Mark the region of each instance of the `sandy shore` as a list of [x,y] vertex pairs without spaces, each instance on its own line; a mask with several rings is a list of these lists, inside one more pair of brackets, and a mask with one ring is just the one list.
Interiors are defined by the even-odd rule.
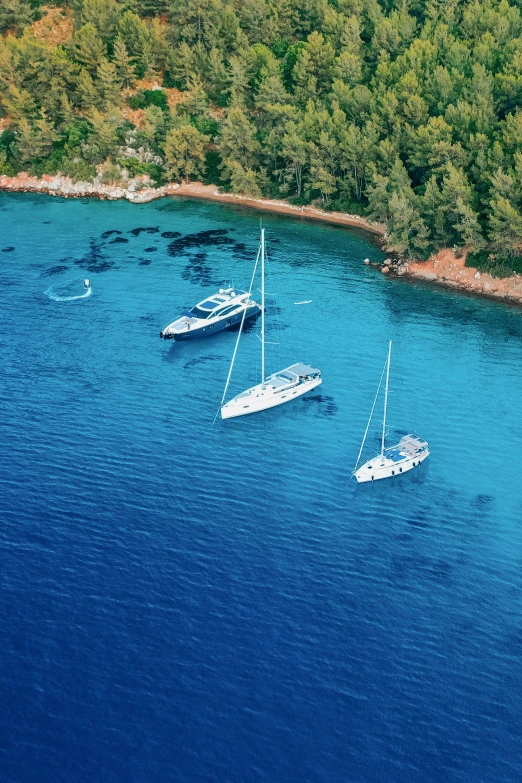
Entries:
[[180,185],[172,195],[198,198],[251,207],[255,209],[288,215],[295,217],[321,221],[344,226],[357,227],[383,237],[386,232],[386,225],[371,222],[360,216],[336,212],[327,212],[311,206],[300,207],[292,205],[287,202],[280,200],[259,199],[227,193],[220,193],[216,187],[212,185],[207,186],[200,183],[192,183]]
[[[126,199],[133,203],[145,203],[168,196],[181,196],[233,204],[309,220],[320,221],[336,225],[359,228],[381,237],[386,235],[386,225],[371,222],[362,217],[345,213],[327,212],[312,206],[298,207],[281,200],[260,199],[219,192],[216,186],[198,183],[182,184],[173,183],[157,188],[147,187],[140,178],[128,181],[124,186],[106,185],[97,180],[93,182],[74,182],[67,177],[46,175],[41,178],[32,177],[25,173],[21,173],[15,177],[0,176],[0,189],[16,192],[40,192],[67,198],[93,197],[111,200]],[[426,262],[407,262],[396,261],[389,263],[384,270],[394,275],[409,277],[483,296],[498,298],[522,305],[522,276],[515,274],[508,278],[497,278],[465,265],[465,252],[460,259],[449,249],[439,251]]]

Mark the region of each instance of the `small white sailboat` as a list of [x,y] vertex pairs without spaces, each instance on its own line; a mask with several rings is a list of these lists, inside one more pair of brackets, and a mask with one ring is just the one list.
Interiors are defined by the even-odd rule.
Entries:
[[265,242],[264,229],[261,229],[261,241],[255,264],[249,291],[250,296],[260,255],[261,261],[261,382],[225,402],[245,318],[245,314],[240,326],[230,367],[220,407],[222,419],[226,419],[241,416],[275,407],[297,398],[310,391],[322,383],[321,371],[303,363],[297,363],[266,377],[265,370]]
[[[392,344],[390,340],[386,364],[383,370],[355,467],[352,472],[358,483],[362,483],[397,476],[419,466],[430,454],[428,442],[412,434],[403,436],[397,445],[387,447],[385,444],[387,407]],[[359,464],[375,408],[385,372],[386,376],[383,424],[380,453],[360,465]]]

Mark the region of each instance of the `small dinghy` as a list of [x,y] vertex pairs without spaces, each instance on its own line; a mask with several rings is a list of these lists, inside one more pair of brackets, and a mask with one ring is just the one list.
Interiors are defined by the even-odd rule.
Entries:
[[[387,409],[392,342],[390,340],[388,355],[381,377],[355,467],[352,472],[358,483],[363,483],[397,476],[419,466],[430,454],[428,442],[412,434],[403,436],[397,445],[387,447],[385,443]],[[359,464],[372,419],[375,407],[382,384],[385,372],[386,376],[383,424],[380,453],[360,465]]]
[[222,419],[233,418],[275,407],[299,397],[322,383],[321,371],[303,363],[296,363],[267,377],[265,372],[265,241],[264,229],[261,229],[261,241],[256,260],[250,286],[251,292],[260,255],[261,255],[261,373],[262,382],[237,395],[225,403],[227,392],[242,331],[244,319],[241,324],[236,343],[220,407]]
[[91,283],[89,279],[84,279],[83,284],[85,289],[90,289],[91,287]]
[[159,336],[165,339],[185,340],[208,336],[217,332],[234,327],[241,323],[243,318],[250,319],[260,314],[260,306],[250,298],[250,294],[233,288],[221,289],[215,294],[198,303],[189,311],[184,312],[179,318],[165,326]]

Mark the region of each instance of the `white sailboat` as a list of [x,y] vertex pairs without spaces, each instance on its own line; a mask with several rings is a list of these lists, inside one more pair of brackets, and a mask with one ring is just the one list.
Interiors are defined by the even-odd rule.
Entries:
[[[352,472],[358,483],[362,483],[397,476],[419,466],[430,454],[428,442],[412,434],[403,436],[397,445],[386,447],[385,443],[386,435],[386,423],[390,370],[392,342],[390,341],[386,364],[383,370],[355,467]],[[386,374],[383,423],[380,453],[359,466],[359,464],[382,383],[385,372]]]
[[222,419],[232,418],[260,411],[281,405],[303,395],[322,383],[321,372],[317,369],[302,363],[297,363],[267,377],[265,373],[265,231],[261,228],[261,241],[255,264],[249,291],[250,296],[260,255],[261,258],[261,382],[225,402],[244,322],[244,315],[240,326],[230,367],[220,407]]

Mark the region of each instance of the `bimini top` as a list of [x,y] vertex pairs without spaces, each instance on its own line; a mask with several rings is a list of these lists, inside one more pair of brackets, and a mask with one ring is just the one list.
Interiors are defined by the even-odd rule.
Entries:
[[290,366],[284,371],[289,371],[299,376],[299,377],[303,377],[320,374],[320,370],[312,367],[303,363],[297,363]]
[[393,462],[398,462],[402,461],[406,458],[415,456],[419,453],[428,450],[428,443],[424,440],[414,435],[407,435],[402,437],[399,443],[395,446],[389,447],[384,450],[384,456],[389,460]]

